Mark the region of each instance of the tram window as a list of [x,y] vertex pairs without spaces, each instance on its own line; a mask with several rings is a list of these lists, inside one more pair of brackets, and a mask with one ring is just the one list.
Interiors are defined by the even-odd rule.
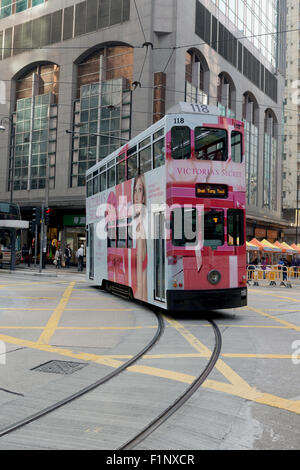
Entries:
[[153,167],[156,168],[160,167],[160,166],[164,165],[165,161],[165,156],[164,139],[161,139],[153,144]]
[[228,156],[227,147],[227,131],[223,129],[210,128],[202,127],[195,127],[195,150],[196,158],[200,160],[226,161]]
[[119,184],[125,181],[126,179],[126,164],[125,160],[121,162],[117,165],[117,184]]
[[111,186],[115,186],[115,167],[112,167],[108,169],[108,188],[113,187]]
[[143,174],[151,170],[152,169],[151,154],[151,146],[149,146],[139,152],[140,164],[140,174]]
[[186,126],[174,126],[171,130],[171,135],[172,159],[189,159],[191,155],[191,145],[190,128]]
[[242,135],[241,133],[236,131],[232,131],[231,136],[231,155],[232,161],[238,163],[242,163]]
[[145,139],[139,143],[139,149],[141,149],[141,148],[146,146],[150,144],[151,140],[151,138],[149,137]]
[[120,248],[126,248],[127,231],[126,220],[127,219],[123,219],[118,221],[117,232],[117,247]]
[[229,246],[240,246],[244,245],[244,214],[242,210],[236,210],[230,209],[227,213],[227,242]]
[[175,208],[171,214],[172,245],[177,246],[182,246],[189,245],[197,243],[197,212],[196,208]]
[[93,179],[93,193],[94,195],[98,193],[99,191],[99,186],[98,182],[99,184],[98,176],[95,176]]
[[222,246],[224,243],[224,215],[223,211],[212,210],[205,212],[204,217],[204,246],[209,246],[213,247]]
[[127,248],[131,248],[133,247],[132,234],[132,218],[128,218],[127,221]]
[[163,128],[161,129],[155,133],[153,135],[153,140],[159,139],[158,138],[163,136],[164,132],[164,129]]
[[107,228],[107,244],[108,248],[114,248],[116,244],[116,231],[115,222],[109,222]]
[[102,173],[101,172],[100,179],[100,185],[101,191],[107,190],[106,189],[106,171]]
[[87,183],[87,197],[91,197],[93,194],[93,180],[89,180]]
[[127,179],[129,180],[136,177],[138,174],[138,165],[137,154],[133,154],[127,158]]

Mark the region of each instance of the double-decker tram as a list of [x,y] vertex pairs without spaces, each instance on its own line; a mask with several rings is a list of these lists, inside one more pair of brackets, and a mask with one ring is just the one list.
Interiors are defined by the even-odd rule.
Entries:
[[87,171],[87,277],[96,284],[111,290],[168,310],[210,310],[245,306],[247,301],[245,218],[245,176],[244,131],[242,122],[220,116],[218,108],[205,105],[180,103],[169,110],[167,115]]

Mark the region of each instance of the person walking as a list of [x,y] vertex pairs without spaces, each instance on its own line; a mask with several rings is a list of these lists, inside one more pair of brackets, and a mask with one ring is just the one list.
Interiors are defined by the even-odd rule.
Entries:
[[78,250],[77,249],[76,256],[78,260],[78,272],[82,272],[83,271],[83,267],[84,251],[84,245],[82,244]]
[[55,264],[57,269],[61,268],[62,264],[62,252],[60,247],[58,247],[55,253],[55,259],[56,263]]
[[70,262],[72,254],[72,251],[69,244],[68,244],[65,250],[64,256],[65,258],[65,262],[66,268],[70,268]]

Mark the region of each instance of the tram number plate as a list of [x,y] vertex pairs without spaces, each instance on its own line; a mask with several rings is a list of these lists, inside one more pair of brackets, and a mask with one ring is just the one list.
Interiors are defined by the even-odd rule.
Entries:
[[228,196],[228,186],[226,185],[219,184],[201,183],[197,183],[196,186],[196,197],[203,198],[227,198]]

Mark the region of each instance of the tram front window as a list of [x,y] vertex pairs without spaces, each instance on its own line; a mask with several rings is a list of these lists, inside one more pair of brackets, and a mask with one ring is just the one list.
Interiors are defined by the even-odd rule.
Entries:
[[196,208],[174,208],[171,214],[172,241],[173,246],[184,246],[193,244],[193,245],[197,243],[197,212]]
[[215,247],[222,246],[224,243],[224,215],[223,211],[212,210],[205,212],[204,217],[204,246],[208,246]]
[[195,127],[195,150],[196,158],[200,160],[226,161],[228,157],[227,146],[227,131],[223,129],[200,127]]
[[177,160],[182,159],[189,159],[191,155],[191,145],[190,128],[186,126],[174,126],[171,131],[171,136],[172,158]]

